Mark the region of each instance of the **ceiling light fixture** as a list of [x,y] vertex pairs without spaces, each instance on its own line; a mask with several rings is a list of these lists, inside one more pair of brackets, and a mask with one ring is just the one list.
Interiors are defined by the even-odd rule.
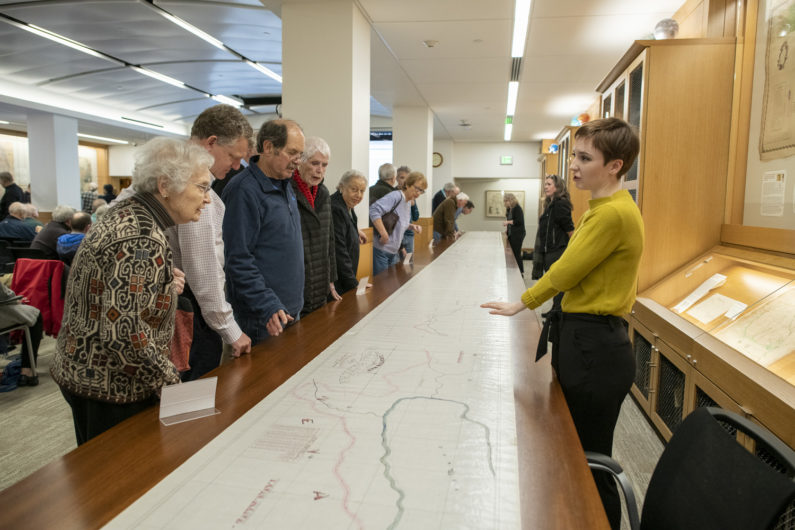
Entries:
[[16,27],[52,41],[89,55],[118,64],[124,65],[124,62],[110,56],[104,54],[85,45],[66,37],[50,31],[35,25],[24,22],[4,14],[0,14],[0,18],[7,23]]
[[231,105],[240,108],[243,104],[239,100],[229,97],[222,95],[211,95],[211,98],[220,103]]
[[246,59],[245,58],[244,62],[255,69],[268,76],[280,83],[284,82],[283,81],[282,76],[276,73],[264,66],[256,62]]
[[121,140],[105,137],[90,135],[88,134],[78,133],[77,136],[82,138],[91,139],[108,142],[122,144],[129,144],[128,141]]
[[524,53],[526,39],[529,22],[530,9],[531,5],[531,0],[515,0],[515,9],[512,48],[512,57],[523,57]]
[[150,77],[166,83],[170,84],[179,88],[188,88],[186,84],[174,78],[168,76],[143,67],[135,66],[131,66],[132,69],[137,72]]
[[508,98],[506,114],[509,116],[514,116],[517,104],[518,90],[519,83],[515,81],[510,81],[508,87]]
[[10,123],[9,121],[1,120],[0,119],[0,124],[9,125]]
[[155,10],[162,16],[168,20],[195,35],[205,41],[222,50],[226,51],[227,49],[223,42],[213,37],[205,32],[182,19],[173,15],[162,9]]
[[506,117],[505,125],[504,140],[505,141],[507,142],[511,140],[512,134],[512,118],[513,117],[510,116]]

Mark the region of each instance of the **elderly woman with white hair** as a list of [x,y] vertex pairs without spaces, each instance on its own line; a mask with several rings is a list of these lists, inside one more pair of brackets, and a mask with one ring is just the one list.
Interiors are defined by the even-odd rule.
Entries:
[[173,335],[177,297],[184,285],[184,274],[172,268],[172,254],[164,231],[171,226],[198,220],[202,209],[209,201],[212,158],[202,147],[185,141],[167,138],[154,138],[136,151],[132,185],[137,194],[117,203],[88,233],[74,259],[68,281],[64,315],[50,372],[72,409],[78,446],[155,403],[162,385],[180,382],[178,372],[169,359],[169,344]]
[[70,233],[71,218],[75,212],[74,208],[70,206],[61,204],[57,206],[53,211],[52,218],[36,236],[32,242],[29,248],[41,250],[44,254],[44,259],[51,259],[55,260],[59,259],[57,252],[57,239],[62,235]]
[[299,168],[294,172],[292,182],[300,213],[304,255],[305,274],[304,287],[304,303],[301,314],[303,316],[323,306],[329,298],[335,300],[341,299],[336,290],[334,283],[337,279],[335,255],[335,239],[329,190],[323,183],[330,156],[330,147],[321,137],[308,137],[305,141],[304,151],[299,164]]
[[367,240],[366,236],[358,227],[358,220],[354,209],[362,200],[367,188],[368,181],[364,174],[354,169],[345,172],[338,183],[337,190],[331,197],[335,237],[335,249],[337,272],[337,278],[335,285],[337,291],[340,295],[358,286],[357,273],[360,251],[360,244],[364,244]]

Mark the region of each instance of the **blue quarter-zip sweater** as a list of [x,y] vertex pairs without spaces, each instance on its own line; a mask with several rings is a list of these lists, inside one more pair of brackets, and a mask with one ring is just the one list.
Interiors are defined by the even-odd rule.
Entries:
[[255,155],[247,168],[236,176],[224,189],[222,195],[226,208],[223,224],[224,251],[228,298],[233,308],[236,318],[247,335],[257,342],[267,337],[265,325],[272,315],[282,309],[297,319],[303,304],[304,262],[300,217],[290,180],[277,180],[266,176],[257,165],[259,157]]

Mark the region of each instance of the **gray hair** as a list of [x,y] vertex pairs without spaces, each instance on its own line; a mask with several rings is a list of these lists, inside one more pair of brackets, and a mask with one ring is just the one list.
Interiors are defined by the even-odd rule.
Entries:
[[397,173],[401,173],[402,172],[407,174],[411,172],[411,170],[408,166],[404,165],[399,167],[398,167],[396,171]]
[[466,193],[462,192],[457,195],[456,196],[456,200],[469,200],[469,196]]
[[70,221],[72,217],[76,210],[72,207],[67,205],[57,205],[53,211],[52,216],[52,221],[61,223],[65,223],[66,221]]
[[99,221],[106,213],[109,210],[110,206],[106,204],[101,206],[100,206],[96,209],[94,213],[96,216],[96,220]]
[[88,191],[97,191],[98,187],[98,184],[94,182],[90,182],[88,185]]
[[354,169],[350,169],[343,174],[337,186],[337,190],[341,190],[349,185],[352,181],[356,179],[360,179],[364,181],[366,186],[368,181],[363,173],[359,171]]
[[27,217],[35,218],[38,217],[39,211],[38,213],[38,208],[34,205],[30,203],[29,203],[25,205],[26,207],[27,213]]
[[395,178],[396,174],[395,166],[390,163],[386,163],[381,165],[378,170],[379,179],[383,181],[389,181]]
[[14,181],[13,177],[11,173],[7,171],[2,171],[4,172],[0,172],[0,183],[6,184],[11,183]]
[[446,194],[456,188],[456,186],[453,182],[449,182],[445,184],[444,183],[443,189]]
[[215,159],[203,148],[195,143],[166,137],[156,137],[139,147],[135,153],[135,162],[132,178],[132,187],[137,192],[158,193],[158,182],[162,177],[167,190],[174,193],[179,193],[183,191],[192,175],[202,170],[208,171]]
[[14,202],[9,205],[8,212],[11,215],[22,218],[24,219],[27,215],[27,209],[24,203],[18,202]]
[[327,158],[330,158],[330,147],[324,139],[316,136],[310,136],[305,139],[305,147],[301,159],[302,162],[306,162],[316,154],[319,153]]

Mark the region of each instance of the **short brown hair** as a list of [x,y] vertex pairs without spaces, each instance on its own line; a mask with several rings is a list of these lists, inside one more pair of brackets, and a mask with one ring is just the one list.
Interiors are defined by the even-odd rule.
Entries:
[[588,122],[579,128],[575,134],[575,138],[589,139],[593,147],[602,153],[605,164],[614,160],[622,160],[623,164],[617,175],[618,179],[629,171],[639,152],[639,139],[633,127],[626,122],[618,118],[599,119]]
[[238,109],[230,105],[218,104],[206,109],[195,119],[191,131],[191,138],[203,140],[211,136],[216,136],[220,145],[230,145],[236,143],[242,136],[248,140],[253,136],[253,130],[249,122]]
[[275,149],[280,150],[286,146],[288,136],[289,128],[294,127],[301,131],[303,130],[298,123],[292,120],[286,119],[276,119],[267,121],[261,126],[256,139],[256,148],[258,153],[263,153],[263,146],[266,141],[270,142]]
[[422,186],[424,185],[427,189],[427,180],[424,174],[418,171],[410,172],[405,182],[405,187],[407,188],[414,185]]

